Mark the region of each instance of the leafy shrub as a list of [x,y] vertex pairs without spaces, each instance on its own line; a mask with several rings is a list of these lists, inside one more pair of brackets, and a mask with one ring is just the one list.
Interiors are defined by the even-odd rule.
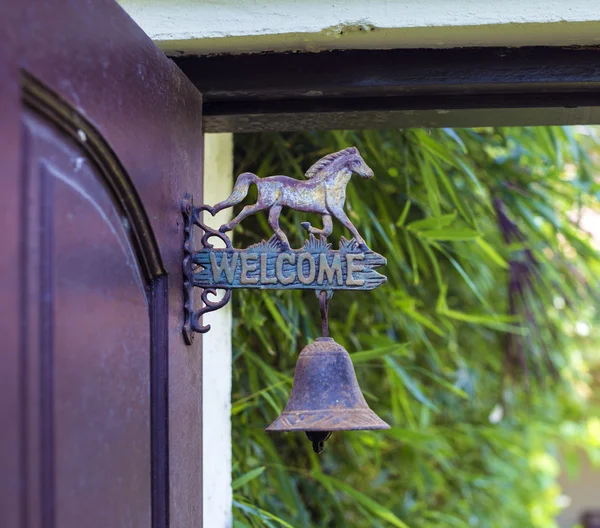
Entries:
[[[597,247],[579,223],[582,211],[597,209],[600,186],[594,177],[595,155],[594,129],[541,127],[302,133],[248,135],[236,137],[236,173],[251,171],[262,177],[280,173],[299,178],[316,159],[330,152],[355,145],[376,174],[373,180],[352,179],[348,187],[347,211],[371,248],[387,257],[388,283],[372,292],[336,292],[330,304],[331,335],[352,354],[360,385],[371,407],[393,427],[390,431],[335,433],[321,456],[315,455],[303,434],[269,435],[262,430],[281,413],[290,391],[296,359],[302,347],[319,335],[319,309],[314,292],[274,292],[240,291],[235,293],[233,422],[235,526],[350,527],[550,527],[558,510],[556,446],[575,437],[562,434],[564,421],[581,428],[591,403],[585,357],[599,335],[593,327],[599,269]],[[245,220],[235,232],[236,243],[243,247],[272,235],[264,212]],[[296,247],[304,241],[302,220],[319,226],[321,220],[287,210],[280,223]],[[333,244],[348,233],[334,220]],[[580,337],[575,330],[582,320],[592,331]]]

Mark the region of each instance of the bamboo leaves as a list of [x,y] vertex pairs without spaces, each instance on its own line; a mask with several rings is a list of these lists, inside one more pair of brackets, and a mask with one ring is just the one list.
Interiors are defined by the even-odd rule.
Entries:
[[[317,132],[238,136],[235,162],[241,170],[251,170],[263,177],[281,173],[300,178],[311,163],[326,153],[356,145],[376,174],[372,182],[354,178],[346,188],[349,214],[372,249],[387,257],[388,284],[368,294],[336,293],[330,304],[330,333],[350,352],[360,384],[374,410],[393,426],[389,432],[334,434],[324,455],[318,459],[301,435],[270,436],[262,431],[286,405],[297,355],[303,345],[319,335],[318,307],[313,293],[291,292],[269,296],[241,291],[235,298],[233,414],[235,513],[237,526],[400,528],[551,526],[556,512],[554,478],[543,464],[535,463],[558,435],[565,409],[572,413],[583,405],[572,383],[585,384],[570,358],[576,321],[596,315],[599,269],[598,249],[579,223],[583,211],[597,211],[600,186],[596,181],[597,133],[557,127]],[[504,382],[506,343],[520,343],[532,378],[527,389]],[[244,246],[270,236],[267,220],[259,214],[246,222],[236,238]],[[511,305],[507,281],[530,258],[536,259],[535,271],[517,284],[520,310]],[[291,212],[281,220],[297,247],[303,243],[302,221],[313,220]],[[548,383],[544,374],[548,354],[561,366],[561,376]],[[589,336],[576,342],[578,354],[598,343]],[[501,401],[504,418],[492,424],[489,417]],[[332,242],[349,234],[336,222]],[[502,203],[504,217],[499,225],[497,204]]]

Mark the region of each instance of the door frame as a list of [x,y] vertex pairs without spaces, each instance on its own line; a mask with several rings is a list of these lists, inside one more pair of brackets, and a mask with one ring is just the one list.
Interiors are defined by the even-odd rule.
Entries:
[[561,47],[535,46],[517,48],[495,47],[473,48],[322,51],[317,53],[278,53],[173,57],[174,61],[203,94],[205,132],[240,132],[285,131],[308,129],[351,129],[376,128],[565,125],[600,123],[600,52],[597,47]]
[[294,53],[290,52],[175,56],[171,58],[203,94],[203,119],[205,132],[213,133],[275,132],[279,131],[378,128],[567,125],[600,123],[600,51],[596,48],[539,46],[518,48],[491,47],[481,48],[323,51],[316,53]]

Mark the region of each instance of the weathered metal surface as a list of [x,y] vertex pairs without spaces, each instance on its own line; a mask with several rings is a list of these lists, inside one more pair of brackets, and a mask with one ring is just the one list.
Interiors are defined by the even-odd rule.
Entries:
[[322,240],[318,240],[312,235],[301,249],[282,251],[282,245],[275,237],[269,241],[254,245],[245,250],[229,249],[205,249],[194,253],[193,262],[201,266],[202,270],[193,274],[193,285],[205,288],[213,287],[230,289],[236,288],[280,289],[371,290],[386,282],[386,277],[374,271],[373,268],[386,265],[386,258],[372,251],[361,251],[355,241],[342,240],[338,251],[330,250],[331,245]]
[[211,210],[213,214],[239,203],[246,197],[250,184],[255,184],[258,190],[258,198],[256,204],[247,206],[231,221],[220,228],[221,233],[230,231],[246,217],[264,209],[269,209],[269,224],[280,241],[284,250],[289,249],[289,240],[279,226],[279,217],[283,207],[288,207],[299,211],[319,214],[323,215],[323,228],[319,229],[304,221],[302,225],[309,233],[326,237],[330,235],[333,227],[332,217],[336,218],[351,232],[360,248],[364,251],[368,250],[366,243],[344,211],[347,185],[353,173],[370,180],[374,175],[372,168],[368,167],[355,147],[350,147],[323,157],[309,168],[305,174],[306,180],[302,181],[285,176],[275,176],[260,178],[253,173],[245,172],[238,177],[232,193],[227,199],[214,206]]
[[[365,241],[344,211],[347,185],[353,173],[370,180],[374,173],[366,164],[354,146],[323,157],[309,168],[305,175],[306,181],[280,176],[261,178],[251,173],[244,173],[239,176],[229,198],[212,207],[208,205],[194,206],[191,196],[187,195],[183,203],[184,227],[185,232],[183,269],[184,279],[184,336],[187,344],[192,344],[194,333],[206,333],[211,327],[200,322],[201,316],[205,313],[219,309],[229,301],[232,289],[244,288],[257,289],[310,289],[331,292],[335,290],[372,290],[385,282],[387,278],[373,269],[385,265],[386,259],[368,248]],[[234,248],[230,240],[225,234],[250,215],[265,209],[269,209],[269,223],[274,233],[270,240],[261,242],[245,249]],[[310,235],[301,249],[291,249],[286,235],[279,226],[279,216],[284,206],[303,212],[322,214],[323,228],[316,228],[307,222],[301,224]],[[221,226],[218,231],[205,224],[202,218],[204,212],[213,214],[239,203],[247,196],[251,184],[258,188],[258,198],[255,204],[246,206],[230,223]],[[354,238],[350,240],[341,237],[338,250],[332,250],[326,238],[332,233],[334,217],[350,230]],[[196,250],[194,244],[194,227],[199,228],[201,233],[200,249]],[[219,239],[225,247],[215,249],[211,242],[212,237]],[[200,288],[200,307],[196,307],[194,288]],[[225,296],[211,301],[208,296],[217,296],[217,289],[225,290]]]
[[332,434],[331,432],[315,431],[307,431],[306,434],[307,438],[312,442],[313,451],[317,454],[323,453],[324,448],[324,443],[330,438]]
[[[386,278],[373,269],[385,265],[386,259],[368,248],[364,240],[344,212],[347,185],[354,172],[365,178],[373,178],[373,172],[365,163],[356,148],[352,147],[326,156],[313,165],[306,173],[307,182],[283,176],[261,178],[251,173],[240,174],[230,196],[213,207],[207,206],[195,207],[189,195],[183,203],[185,237],[183,266],[185,297],[185,320],[183,332],[187,343],[191,343],[195,332],[206,333],[210,327],[200,323],[201,314],[218,309],[229,301],[232,289],[241,288],[268,289],[314,289],[319,299],[321,317],[322,335],[301,352],[296,368],[292,392],[284,412],[265,430],[270,431],[305,431],[315,452],[320,453],[332,431],[387,429],[388,425],[369,408],[360,390],[348,352],[328,336],[328,305],[334,290],[371,290],[386,282]],[[225,234],[251,214],[269,209],[269,224],[275,234],[270,239],[243,249],[236,249]],[[301,223],[310,236],[301,248],[292,249],[286,235],[279,226],[279,216],[283,207],[322,215],[323,227],[319,229],[307,222]],[[251,183],[257,186],[258,194],[257,202],[244,208],[233,220],[216,231],[203,223],[202,215],[205,211],[213,214],[239,203],[246,197]],[[355,236],[350,240],[341,238],[338,250],[332,250],[326,238],[332,233],[334,216]],[[201,229],[201,249],[196,251],[194,245],[194,226]],[[209,301],[207,295],[216,295],[218,288],[226,291],[221,300]],[[201,306],[196,310],[194,288],[201,289]],[[218,238],[226,247],[216,249],[210,242],[213,237]]]
[[194,246],[195,241],[193,231],[194,224],[198,226],[203,230],[202,243],[209,252],[212,246],[208,241],[208,237],[215,236],[224,241],[230,250],[232,244],[226,236],[216,232],[201,222],[201,214],[205,207],[195,207],[191,195],[187,194],[182,204],[184,218],[184,252],[183,267],[184,313],[184,320],[183,333],[186,344],[192,345],[195,333],[207,333],[210,329],[210,325],[202,325],[200,321],[203,314],[216,310],[226,305],[231,297],[231,290],[227,289],[222,298],[212,301],[207,297],[211,295],[217,297],[216,285],[210,284],[203,286],[200,295],[201,305],[200,309],[196,310],[194,290],[194,257],[195,253]]
[[323,291],[319,291],[317,295],[319,299],[321,320],[322,333],[322,337],[329,337],[329,321],[328,319],[329,301],[334,292]]
[[[270,432],[304,431],[313,432],[326,432],[350,430],[372,430],[389,429],[389,425],[377,416],[369,407],[360,390],[349,354],[344,348],[329,337],[320,337],[303,349],[297,362],[292,389],[289,400],[283,412],[266,430]],[[319,437],[318,441],[325,441]]]

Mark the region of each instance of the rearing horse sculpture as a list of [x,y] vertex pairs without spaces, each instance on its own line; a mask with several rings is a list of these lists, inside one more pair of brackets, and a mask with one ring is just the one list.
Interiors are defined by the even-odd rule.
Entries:
[[269,209],[268,221],[281,243],[284,250],[289,249],[289,240],[279,225],[279,217],[283,207],[288,207],[299,211],[322,214],[324,228],[318,229],[305,222],[301,225],[310,233],[327,237],[332,233],[333,227],[332,217],[336,217],[352,234],[361,249],[368,250],[367,245],[344,211],[346,195],[346,187],[353,173],[370,180],[374,175],[373,170],[366,165],[357,148],[351,147],[323,157],[308,169],[305,175],[307,182],[284,176],[275,176],[260,178],[253,173],[245,172],[238,177],[231,195],[225,200],[214,206],[211,211],[213,215],[222,210],[240,203],[247,195],[250,184],[256,184],[258,191],[258,198],[256,204],[246,206],[233,220],[218,229],[223,233],[231,230],[248,216],[262,210]]

